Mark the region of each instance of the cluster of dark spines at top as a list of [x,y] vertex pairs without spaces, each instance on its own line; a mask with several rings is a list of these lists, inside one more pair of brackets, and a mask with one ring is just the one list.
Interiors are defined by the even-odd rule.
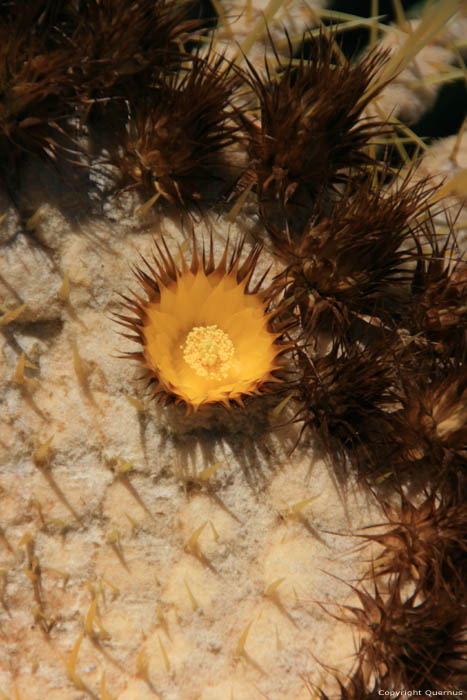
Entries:
[[[0,24],[0,146],[5,162],[14,163],[22,153],[31,153],[54,162],[64,156],[79,158],[79,148],[95,147],[83,155],[94,156],[103,144],[120,174],[118,187],[139,189],[145,196],[160,193],[163,199],[185,205],[203,198],[203,191],[213,189],[209,202],[235,196],[249,186],[255,191],[265,223],[269,220],[268,204],[278,205],[282,214],[292,207],[312,206],[322,212],[332,200],[330,193],[343,181],[351,191],[376,161],[367,146],[386,129],[378,120],[361,117],[366,107],[382,87],[369,87],[385,60],[385,54],[372,52],[354,64],[343,59],[335,49],[334,34],[308,38],[313,56],[279,61],[273,73],[267,61],[264,79],[250,63],[244,70],[217,55],[211,46],[202,57],[199,21],[191,18],[193,4],[177,0],[142,0],[134,4],[119,0],[32,0],[25,11],[23,2],[3,0]],[[86,144],[76,136],[84,124],[94,140]],[[243,165],[233,165],[231,146],[243,154]],[[236,91],[249,92],[256,105],[250,106]],[[195,55],[188,53],[186,47],[197,43]]]
[[[209,50],[203,58],[199,52],[176,73],[165,68],[147,84],[147,94],[136,93],[127,99],[128,117],[126,132],[112,161],[121,173],[121,187],[131,186],[147,194],[158,192],[168,201],[187,204],[205,199],[211,202],[230,200],[250,189],[256,194],[260,213],[266,225],[275,226],[274,212],[279,211],[282,219],[291,207],[294,213],[310,206],[321,212],[333,200],[332,189],[344,181],[353,192],[357,183],[377,161],[371,156],[368,148],[375,136],[385,134],[388,127],[376,119],[362,118],[362,113],[382,87],[368,87],[387,58],[385,54],[372,52],[357,63],[337,60],[333,35],[328,37],[321,33],[312,40],[316,51],[313,59],[300,59],[297,67],[292,56],[284,66],[276,54],[278,63],[274,75],[266,60],[266,76],[262,78],[249,61],[245,70]],[[211,187],[214,195],[205,195]]]
[[[86,125],[92,157],[105,144],[110,160],[119,172],[117,188],[135,188],[147,197],[159,193],[163,199],[183,205],[206,198],[210,203],[237,195],[249,187],[257,194],[259,210],[266,224],[275,225],[276,205],[282,216],[311,207],[318,213],[328,209],[341,182],[352,192],[377,161],[368,148],[376,136],[384,134],[387,127],[376,119],[363,117],[364,110],[382,87],[370,87],[387,55],[373,51],[355,63],[342,59],[336,48],[334,33],[307,37],[312,56],[293,59],[290,41],[290,58],[281,62],[275,49],[277,64],[273,72],[267,61],[265,78],[248,62],[245,70],[224,60],[211,48],[202,54],[200,40],[194,56],[185,49],[200,33],[200,21],[191,19],[193,4],[177,0],[142,0],[134,4],[119,0],[32,0],[23,13],[23,2],[3,0],[0,34],[3,38],[0,50],[0,146],[5,162],[14,162],[20,154],[29,152],[54,162],[61,157],[78,158],[84,142],[76,137],[81,126]],[[243,165],[234,163],[233,150],[243,154]],[[255,105],[237,94],[248,90]]]
[[19,13],[19,8],[10,8],[10,13],[3,6],[4,18],[0,23],[0,150],[2,158],[2,170],[8,172],[15,164],[21,153],[30,152],[52,159],[56,159],[57,133],[70,109],[67,100],[71,92],[70,79],[68,71],[70,55],[68,49],[48,46],[47,31],[43,31],[43,26],[48,20],[39,15],[39,3],[35,2],[29,7],[24,3],[24,13]]
[[147,198],[158,193],[167,201],[181,205],[195,201],[217,199],[225,186],[225,180],[229,165],[224,155],[227,148],[235,144],[238,136],[238,129],[231,117],[231,100],[238,83],[238,77],[223,58],[210,52],[208,57],[202,58],[197,54],[190,59],[187,67],[177,72],[161,72],[157,80],[147,87],[144,95],[136,100],[128,100],[129,116],[119,150],[114,155],[112,160],[120,172],[120,187],[138,189]]
[[193,4],[175,0],[141,0],[137,2],[105,0],[33,0],[28,3],[4,0],[1,4],[0,35],[0,149],[2,156],[4,177],[26,152],[51,162],[78,156],[77,127],[87,124],[111,129],[117,141],[123,134],[128,111],[127,102],[141,96],[161,75],[178,69],[188,55],[183,46],[190,37],[199,36],[200,21],[191,19]]
[[247,61],[247,70],[241,72],[256,100],[251,116],[245,110],[238,113],[247,141],[248,166],[237,183],[237,189],[251,185],[257,195],[260,210],[267,224],[271,210],[286,216],[291,209],[294,213],[301,207],[315,207],[321,212],[329,202],[330,191],[339,183],[346,182],[351,189],[375,162],[367,147],[377,135],[382,135],[388,127],[377,119],[363,118],[363,111],[383,87],[369,87],[388,57],[385,53],[372,51],[355,63],[343,59],[336,49],[334,33],[321,32],[317,37],[306,33],[303,38],[311,49],[311,57],[294,59],[292,46],[289,40],[289,60],[281,61],[272,42],[277,64],[273,71],[268,61],[265,61],[266,77]]

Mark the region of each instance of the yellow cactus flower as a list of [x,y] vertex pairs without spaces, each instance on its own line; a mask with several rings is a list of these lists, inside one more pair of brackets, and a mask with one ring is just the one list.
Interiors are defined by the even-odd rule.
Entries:
[[147,296],[147,301],[136,294],[133,298],[122,295],[124,307],[136,316],[116,315],[119,323],[134,332],[122,335],[141,344],[142,350],[124,356],[140,360],[145,367],[156,396],[168,402],[184,403],[189,411],[208,404],[236,402],[242,404],[244,397],[269,391],[273,384],[282,383],[285,359],[283,355],[291,346],[283,340],[284,331],[291,321],[279,319],[280,304],[273,305],[281,289],[275,284],[260,292],[262,280],[251,290],[250,285],[262,246],[255,246],[241,264],[244,241],[235,247],[228,261],[228,242],[218,265],[214,261],[212,238],[208,255],[204,249],[201,257],[194,239],[191,267],[187,263],[182,251],[180,267],[176,264],[163,239],[163,247],[157,243],[152,264],[145,261],[147,270],[136,269],[135,273]]

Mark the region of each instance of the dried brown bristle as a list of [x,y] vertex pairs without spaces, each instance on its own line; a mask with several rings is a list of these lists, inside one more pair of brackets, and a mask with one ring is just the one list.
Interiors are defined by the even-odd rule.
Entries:
[[336,344],[330,353],[315,360],[302,350],[299,354],[298,360],[302,374],[296,398],[303,405],[298,417],[306,427],[315,430],[331,455],[337,454],[345,460],[348,456],[360,466],[366,465],[374,469],[378,466],[387,469],[387,463],[381,463],[382,454],[387,456],[391,449],[392,433],[392,424],[386,409],[394,403],[392,357],[390,353],[370,346],[363,349],[356,345],[345,352]]
[[2,96],[0,104],[0,150],[3,162],[14,166],[16,159],[23,153],[31,153],[51,161],[56,160],[65,118],[70,114],[71,109],[67,100],[72,84],[70,73],[74,60],[72,52],[67,48],[62,47],[47,51],[44,44],[45,38],[38,36],[27,22],[28,14],[15,16],[9,21],[0,21],[0,92]]
[[63,139],[69,129],[68,118],[79,116],[82,122],[92,114],[107,117],[115,122],[117,112],[122,122],[125,100],[128,96],[141,94],[162,68],[179,66],[186,55],[180,44],[200,23],[196,20],[187,20],[187,3],[146,0],[130,4],[122,0],[90,0],[84,3],[67,3],[51,0],[45,3],[40,0],[32,0],[28,3],[13,2],[8,4],[0,21],[0,147],[5,161],[13,163],[20,153],[28,152],[53,161],[67,149],[77,150],[76,140]]
[[162,68],[179,66],[186,55],[181,46],[184,39],[199,26],[199,21],[187,19],[188,4],[176,0],[168,3],[163,0],[142,0],[128,3],[124,0],[88,0],[74,17],[77,26],[69,40],[83,58],[74,69],[74,79],[79,88],[79,98],[89,107],[93,105],[100,108],[106,105],[109,99],[117,98],[121,101],[134,92],[140,98]]
[[307,332],[314,333],[324,319],[333,319],[344,326],[358,318],[377,316],[393,327],[401,313],[400,305],[411,296],[410,283],[413,275],[408,268],[409,263],[415,263],[418,253],[415,236],[419,226],[416,219],[421,216],[426,217],[425,209],[428,196],[433,192],[425,181],[412,186],[407,178],[395,191],[376,185],[368,178],[352,196],[346,197],[336,203],[331,213],[316,224],[310,222],[300,243],[273,241],[290,257],[294,256],[296,261],[288,267],[289,293],[299,305],[303,324]]
[[207,181],[212,186],[217,179],[222,182],[226,165],[223,159],[224,150],[235,142],[237,129],[230,119],[230,100],[237,81],[236,76],[230,73],[227,64],[221,56],[212,56],[210,61],[196,56],[191,59],[189,68],[180,74],[171,73],[162,75],[156,85],[146,90],[146,94],[135,103],[131,102],[131,110],[128,127],[122,146],[122,154],[117,156],[114,161],[122,175],[122,187],[139,189],[147,196],[159,193],[167,200],[181,204],[187,201],[203,199],[202,182]]
[[360,607],[342,606],[351,616],[346,616],[345,621],[355,624],[363,635],[356,654],[364,670],[378,689],[411,688],[423,691],[429,689],[457,689],[466,678],[467,644],[465,640],[467,629],[464,616],[459,614],[458,606],[449,596],[420,599],[418,592],[405,597],[396,582],[386,592],[375,583],[373,594],[362,588],[355,590],[360,602]]
[[[462,463],[467,464],[467,370],[462,357],[442,363],[436,358],[429,364],[423,353],[415,353],[410,364],[401,365],[397,404],[402,407],[391,415],[395,428],[395,441],[398,462],[423,467],[425,474],[437,478],[447,478],[449,472],[458,470],[458,465]],[[403,360],[407,364],[407,355]]]
[[[402,324],[410,330],[416,342],[419,335],[426,339],[439,356],[452,357],[461,353],[467,353],[467,261],[463,260],[451,225],[443,243],[440,243],[440,235],[434,229],[432,221],[427,221],[420,238],[420,252],[411,287],[412,294]],[[421,244],[429,247],[429,252],[422,253]]]
[[321,33],[317,38],[305,34],[302,40],[312,44],[312,58],[294,61],[292,47],[289,42],[290,58],[286,65],[282,64],[276,52],[277,64],[274,75],[266,59],[266,80],[262,77],[253,65],[248,63],[249,72],[244,76],[259,101],[260,123],[242,113],[241,120],[247,134],[250,165],[244,179],[254,179],[259,200],[271,199],[279,201],[284,206],[301,192],[317,200],[334,183],[347,180],[351,170],[354,176],[374,162],[365,148],[384,127],[380,121],[362,118],[362,111],[375,96],[375,92],[368,91],[368,85],[386,60],[386,54],[370,53],[353,66],[350,62],[342,63],[335,59],[334,36],[328,37]]
[[339,688],[339,695],[330,696],[320,688],[316,689],[318,700],[373,700],[378,689],[366,681],[361,665],[359,665],[352,675],[343,681],[339,678],[335,676],[335,680]]
[[399,586],[410,582],[414,583],[418,591],[436,600],[438,596],[448,594],[454,602],[461,603],[467,599],[467,583],[464,575],[467,565],[467,502],[458,502],[451,496],[445,497],[433,491],[421,504],[415,505],[402,495],[400,508],[386,506],[385,511],[388,521],[386,526],[382,532],[372,533],[373,526],[362,535],[363,539],[380,544],[384,549],[377,557],[372,568],[371,576],[382,576],[391,575]]

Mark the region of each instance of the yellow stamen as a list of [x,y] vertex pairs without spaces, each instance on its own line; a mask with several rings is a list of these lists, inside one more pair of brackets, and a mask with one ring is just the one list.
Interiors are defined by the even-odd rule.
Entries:
[[235,351],[231,338],[216,325],[195,327],[188,333],[185,343],[182,347],[184,360],[198,375],[218,380],[226,378],[232,367]]

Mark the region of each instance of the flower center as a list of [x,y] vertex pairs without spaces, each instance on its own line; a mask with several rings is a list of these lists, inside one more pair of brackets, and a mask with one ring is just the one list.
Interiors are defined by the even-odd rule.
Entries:
[[231,337],[216,325],[195,327],[188,334],[184,343],[181,347],[184,359],[187,363],[198,375],[218,380],[223,379],[227,376],[232,367],[235,350]]

